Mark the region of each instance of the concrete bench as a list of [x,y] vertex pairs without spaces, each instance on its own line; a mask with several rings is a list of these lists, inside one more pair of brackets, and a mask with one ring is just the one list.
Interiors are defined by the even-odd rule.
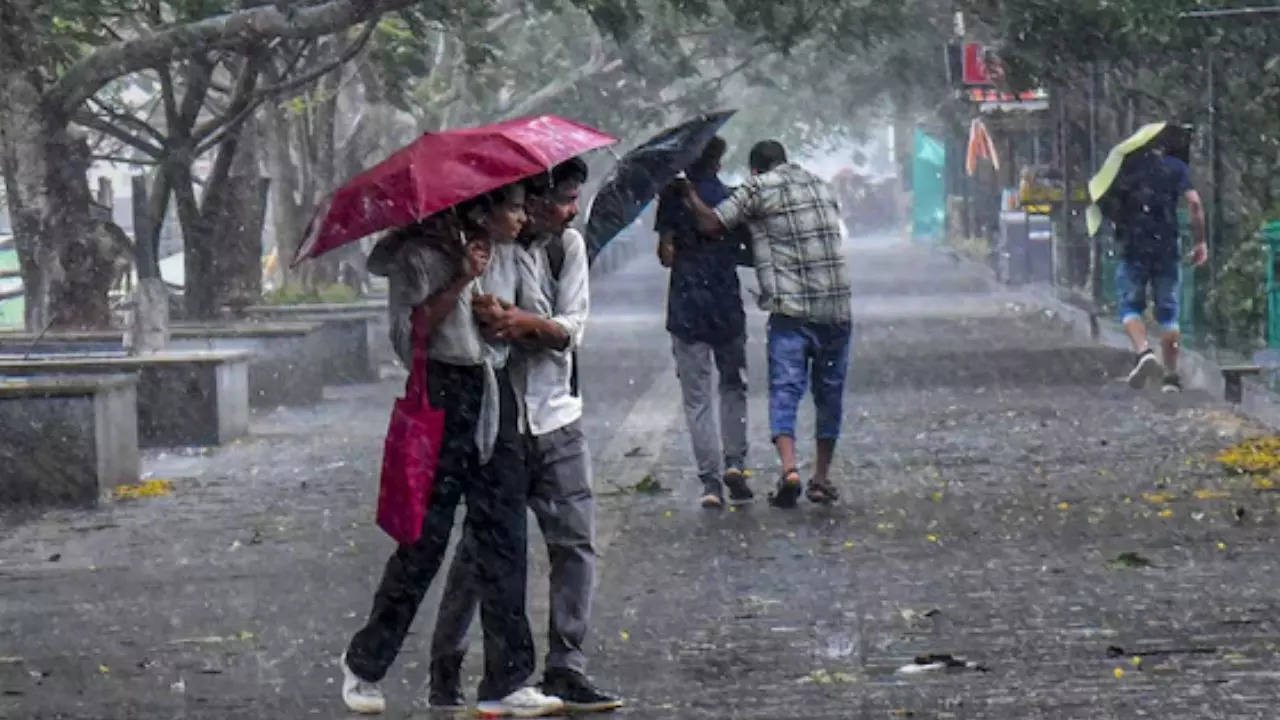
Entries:
[[178,324],[170,329],[170,347],[174,349],[201,350],[238,350],[251,352],[254,356],[249,368],[250,406],[255,407],[273,407],[281,405],[311,405],[323,400],[323,361],[326,351],[320,331],[320,324],[312,322],[281,322],[263,323],[245,322],[234,324]]
[[275,322],[287,321],[320,323],[321,344],[325,347],[321,370],[326,384],[343,384],[372,382],[377,380],[379,366],[391,351],[387,329],[387,309],[385,303],[353,303],[349,304],[323,304],[245,307],[241,312],[248,320]]
[[[174,350],[249,351],[253,355],[248,371],[250,407],[268,408],[283,405],[307,405],[319,402],[323,396],[322,360],[326,353],[319,332],[320,324],[313,322],[284,322],[258,323],[244,322],[231,324],[178,324],[171,327],[169,348]],[[123,334],[120,330],[52,332],[42,337],[29,333],[0,332],[0,354],[63,354],[93,352],[123,352]]]
[[0,378],[0,468],[0,506],[27,505],[95,505],[101,495],[119,485],[138,482],[140,469],[137,430],[136,378],[130,375],[94,375],[15,378]]
[[1240,403],[1243,399],[1243,377],[1248,376],[1255,376],[1261,373],[1262,367],[1258,365],[1236,365],[1232,366],[1222,366],[1221,371],[1224,381],[1224,395],[1227,402]]
[[247,434],[249,422],[248,369],[252,354],[242,351],[166,351],[136,356],[118,354],[36,355],[26,359],[16,356],[0,356],[0,376],[135,373],[138,379],[137,392],[138,439],[143,447],[195,446],[220,445]]

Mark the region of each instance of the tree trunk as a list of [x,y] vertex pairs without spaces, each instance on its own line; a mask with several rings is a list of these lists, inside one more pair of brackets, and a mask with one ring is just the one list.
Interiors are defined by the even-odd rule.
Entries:
[[282,282],[294,281],[294,273],[289,267],[301,242],[304,229],[299,196],[300,192],[298,172],[292,156],[289,110],[281,103],[273,102],[267,104],[263,125],[265,141],[267,175],[271,181],[271,201],[276,239],[278,265],[280,269]]
[[87,148],[68,133],[66,118],[47,111],[28,73],[12,72],[0,79],[0,106],[5,107],[0,128],[0,155],[3,159],[4,176],[26,298],[25,323],[29,330],[40,332],[52,327],[103,327],[110,321],[107,291],[113,271],[110,262],[96,252],[99,236],[92,228],[87,170]]

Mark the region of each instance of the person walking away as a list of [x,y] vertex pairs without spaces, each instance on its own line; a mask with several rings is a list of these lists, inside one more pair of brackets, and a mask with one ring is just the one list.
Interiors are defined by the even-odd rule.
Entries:
[[[738,245],[700,233],[693,215],[680,195],[667,192],[659,199],[655,227],[659,237],[657,251],[660,264],[670,269],[666,327],[671,337],[687,426],[703,491],[699,504],[710,509],[724,506],[724,490],[727,486],[731,503],[749,502],[754,496],[744,475],[748,446],[745,314],[736,270],[743,257]],[[713,208],[730,195],[718,176],[727,144],[721,137],[714,137],[686,174],[700,200]],[[713,401],[713,392],[718,393],[718,418]]]
[[[578,194],[587,177],[587,164],[575,159],[554,168],[548,182],[532,182],[528,203],[530,217],[520,255],[522,274],[518,307],[478,310],[496,337],[518,341],[512,360],[513,382],[524,405],[523,426],[527,434],[527,463],[531,478],[529,505],[540,523],[550,562],[550,610],[547,653],[541,691],[562,699],[568,712],[608,711],[623,706],[621,700],[595,687],[587,678],[584,644],[589,622],[595,572],[594,517],[590,456],[581,426],[582,402],[575,386],[575,354],[582,342],[590,302],[586,245],[580,233],[567,228],[577,214]],[[463,706],[460,677],[467,634],[478,604],[472,545],[466,543],[455,555],[441,603],[432,643],[430,705],[442,708]]]
[[[525,222],[523,186],[511,185],[457,207],[461,232],[446,212],[388,237],[370,255],[369,270],[389,277],[391,338],[398,355],[407,365],[412,359],[412,326],[419,321],[428,330],[428,391],[431,404],[445,413],[444,437],[422,537],[412,544],[399,545],[387,563],[366,624],[352,638],[341,660],[343,700],[351,711],[374,714],[385,710],[385,698],[377,685],[396,658],[418,608],[446,553],[458,501],[466,495],[465,535],[473,537],[485,644],[485,669],[478,693],[481,711],[494,715],[537,716],[561,711],[563,702],[524,685],[534,668],[532,638],[525,610],[527,566],[527,524],[525,506],[528,484],[517,428],[516,400],[505,370],[506,347],[484,342],[470,307],[482,292],[513,299],[518,281],[513,242]],[[472,239],[463,245],[461,234]]]
[[[1170,393],[1180,392],[1182,388],[1177,366],[1180,341],[1179,310],[1182,254],[1180,248],[1177,212],[1179,199],[1186,200],[1195,241],[1190,260],[1197,267],[1208,260],[1205,216],[1201,198],[1191,183],[1189,168],[1185,162],[1168,154],[1162,144],[1158,143],[1126,163],[1120,179],[1123,205],[1116,219],[1116,235],[1122,249],[1122,260],[1117,267],[1116,280],[1121,319],[1135,354],[1134,365],[1128,377],[1129,385],[1136,390],[1162,376],[1162,391]],[[1156,322],[1161,326],[1162,364],[1149,345],[1145,318],[1148,285],[1152,292]]]
[[[752,177],[713,209],[703,202],[690,182],[683,185],[686,200],[695,213],[701,232],[717,236],[742,225],[749,227],[759,287],[759,306],[770,314],[767,326],[770,430],[783,468],[771,501],[776,507],[794,508],[801,491],[814,503],[834,503],[839,493],[828,477],[842,423],[844,388],[851,344],[851,287],[843,253],[839,206],[828,183],[788,160],[784,147],[774,140],[756,143],[748,156]],[[816,460],[807,491],[803,488],[796,460],[795,423],[797,408],[811,382],[816,414]]]

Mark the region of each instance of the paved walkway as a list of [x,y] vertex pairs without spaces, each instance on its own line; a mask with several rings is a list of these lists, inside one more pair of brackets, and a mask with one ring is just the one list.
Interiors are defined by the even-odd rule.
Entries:
[[[1119,382],[1127,357],[1073,339],[1065,324],[1013,293],[990,292],[980,272],[920,249],[862,242],[853,247],[858,337],[836,477],[845,494],[841,506],[782,512],[760,504],[720,514],[701,510],[660,308],[665,282],[645,257],[598,283],[583,370],[601,511],[602,565],[591,652],[593,675],[632,700],[619,718],[1273,718],[1280,701],[1277,619],[1276,501],[1247,477],[1228,477],[1212,460],[1217,450],[1261,431],[1202,394],[1135,394]],[[3,521],[0,534],[0,718],[340,718],[333,659],[362,617],[390,543],[370,524],[382,430],[397,381],[380,384],[328,390],[322,406],[256,415],[250,439],[207,454],[151,453],[145,468],[174,482],[172,495]],[[430,717],[420,708],[434,591],[387,686],[394,717]],[[765,428],[763,317],[751,318],[751,457],[758,491],[778,473]],[[931,652],[963,657],[983,667],[903,675],[897,669]],[[545,627],[545,560],[535,546],[534,627]],[[648,474],[670,492],[638,493],[629,489]],[[806,408],[800,434],[812,428]]]

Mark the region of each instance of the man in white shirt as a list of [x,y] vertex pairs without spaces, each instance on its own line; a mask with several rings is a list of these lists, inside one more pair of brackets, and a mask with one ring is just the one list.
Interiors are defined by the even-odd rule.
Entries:
[[[540,524],[551,565],[548,646],[542,689],[562,699],[568,712],[608,711],[621,706],[622,701],[596,688],[587,677],[583,648],[589,620],[595,569],[594,518],[590,456],[581,427],[582,403],[576,387],[576,351],[582,341],[589,309],[589,271],[585,243],[580,233],[567,227],[577,214],[578,193],[587,176],[586,164],[573,159],[555,168],[548,178],[532,182],[527,203],[530,219],[519,256],[521,267],[520,286],[515,306],[494,301],[476,303],[476,313],[492,338],[516,344],[510,360],[512,383],[518,400],[523,404],[521,419],[527,446],[527,465],[531,481],[529,504]],[[466,647],[466,634],[477,608],[475,566],[465,541],[452,564],[438,615],[432,645],[430,705],[441,708],[462,706],[460,670]]]

